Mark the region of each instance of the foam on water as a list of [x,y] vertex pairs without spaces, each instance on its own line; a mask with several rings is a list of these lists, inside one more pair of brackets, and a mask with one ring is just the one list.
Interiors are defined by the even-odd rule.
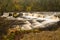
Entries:
[[[4,16],[7,17],[7,19],[20,20],[22,19],[23,20],[25,18],[26,19],[26,24],[23,24],[21,28],[21,30],[30,30],[35,28],[46,28],[48,26],[49,27],[50,25],[52,25],[58,22],[58,21],[60,21],[59,17],[53,16],[56,15],[56,13],[53,14],[52,15],[48,15],[46,16],[45,14],[43,18],[43,15],[41,15],[42,17],[35,17],[38,16],[38,15],[35,14],[35,16],[30,16],[28,15],[28,16],[25,16],[24,14],[23,18],[19,17],[18,18],[15,18],[11,16],[10,17],[7,17],[8,15],[6,16],[6,14],[1,17],[4,17]],[[43,22],[39,22],[37,20],[44,20]],[[30,21],[27,20],[28,19],[30,20],[30,18],[32,23],[30,23]],[[25,14],[25,13],[24,13]]]
[[[26,16],[26,18],[32,18],[32,23],[30,27],[28,24],[31,24],[29,23],[25,25],[26,27],[26,29],[30,30],[28,29],[40,28],[44,28],[50,25],[52,25],[59,21],[60,21],[59,18],[54,16],[56,14],[54,14],[50,16],[46,16],[45,18],[36,18],[40,20],[46,20],[42,22],[41,23],[36,20],[33,20],[35,17]],[[29,22],[29,21],[28,20],[28,22]]]

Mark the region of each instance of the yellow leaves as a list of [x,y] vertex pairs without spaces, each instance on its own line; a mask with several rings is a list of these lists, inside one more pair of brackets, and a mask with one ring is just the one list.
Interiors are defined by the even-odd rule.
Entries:
[[15,9],[18,10],[22,10],[22,6],[17,4],[15,4]]
[[26,11],[31,11],[32,7],[31,6],[27,6],[26,9]]
[[16,4],[15,3],[15,7],[18,9],[20,6]]

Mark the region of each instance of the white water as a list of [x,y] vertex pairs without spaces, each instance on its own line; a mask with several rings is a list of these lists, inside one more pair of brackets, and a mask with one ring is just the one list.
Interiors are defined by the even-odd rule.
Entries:
[[[26,15],[22,16],[25,17],[26,21],[26,24],[22,25],[21,30],[30,30],[36,28],[44,28],[49,27],[49,26],[54,24],[58,22],[59,21],[60,21],[59,17],[57,17],[53,16],[57,14],[55,13],[51,15],[46,15],[48,16],[44,15],[46,17],[42,17],[30,16],[24,16]],[[7,19],[19,20],[23,19],[24,21],[24,18],[20,18],[21,17],[15,18],[11,16],[9,18],[8,15],[6,14],[4,15],[2,16],[5,17],[3,16],[7,17]],[[39,22],[36,20],[45,20],[43,22]],[[32,21],[32,23],[29,23],[31,22],[26,19],[28,19]],[[7,15],[7,16],[6,16],[6,15]]]
[[[59,18],[54,16],[56,14],[54,14],[50,16],[46,16],[45,18],[40,18],[30,16],[26,16],[26,18],[31,19],[32,19],[32,24],[28,22],[30,21],[28,21],[26,25],[23,26],[24,30],[28,30],[36,28],[42,28],[49,27],[49,26],[54,24],[58,22],[59,20],[60,22]],[[38,20],[46,20],[42,22],[41,23],[37,21]],[[35,20],[34,18],[35,18],[37,19]],[[30,24],[30,25],[29,26],[29,24]]]

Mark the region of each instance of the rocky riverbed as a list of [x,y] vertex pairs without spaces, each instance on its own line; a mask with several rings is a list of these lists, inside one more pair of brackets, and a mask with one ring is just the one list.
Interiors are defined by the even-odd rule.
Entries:
[[[20,31],[18,32],[23,33],[18,35],[24,35],[22,39],[20,40],[38,40],[36,39],[41,40],[59,40],[60,36],[59,38],[60,34],[59,36],[60,32],[59,33],[60,28],[60,20],[59,16],[55,17],[56,16],[50,16],[52,17],[51,19],[49,15],[48,17],[44,18],[42,19],[44,20],[40,20],[43,18],[41,18],[38,20],[37,20],[33,18],[34,19],[29,19],[25,18],[17,20],[17,18],[15,18],[12,20],[8,18],[4,17],[0,17],[0,30],[2,34],[6,34],[6,32],[8,36],[9,35],[12,33],[16,33],[16,31]],[[20,37],[20,36],[15,35],[18,37]],[[15,36],[15,38],[16,38],[16,37]],[[18,39],[19,39],[20,38],[18,38]]]

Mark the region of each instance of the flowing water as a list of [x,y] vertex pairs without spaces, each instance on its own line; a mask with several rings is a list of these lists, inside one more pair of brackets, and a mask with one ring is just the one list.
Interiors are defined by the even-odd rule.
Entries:
[[[49,26],[54,24],[58,22],[59,20],[60,22],[60,18],[57,16],[54,15],[58,14],[56,12],[51,15],[46,14],[34,13],[21,13],[23,14],[22,17],[19,17],[15,18],[12,16],[7,16],[10,14],[7,14],[7,13],[2,16],[3,17],[5,17],[10,20],[26,20],[26,23],[22,25],[21,26],[21,30],[30,30],[36,28],[42,28],[49,27]],[[39,22],[41,19],[42,22]],[[42,20],[43,20],[44,21],[42,21]],[[19,27],[20,27],[20,26],[19,25]],[[38,21],[38,20],[39,20],[39,21]]]

